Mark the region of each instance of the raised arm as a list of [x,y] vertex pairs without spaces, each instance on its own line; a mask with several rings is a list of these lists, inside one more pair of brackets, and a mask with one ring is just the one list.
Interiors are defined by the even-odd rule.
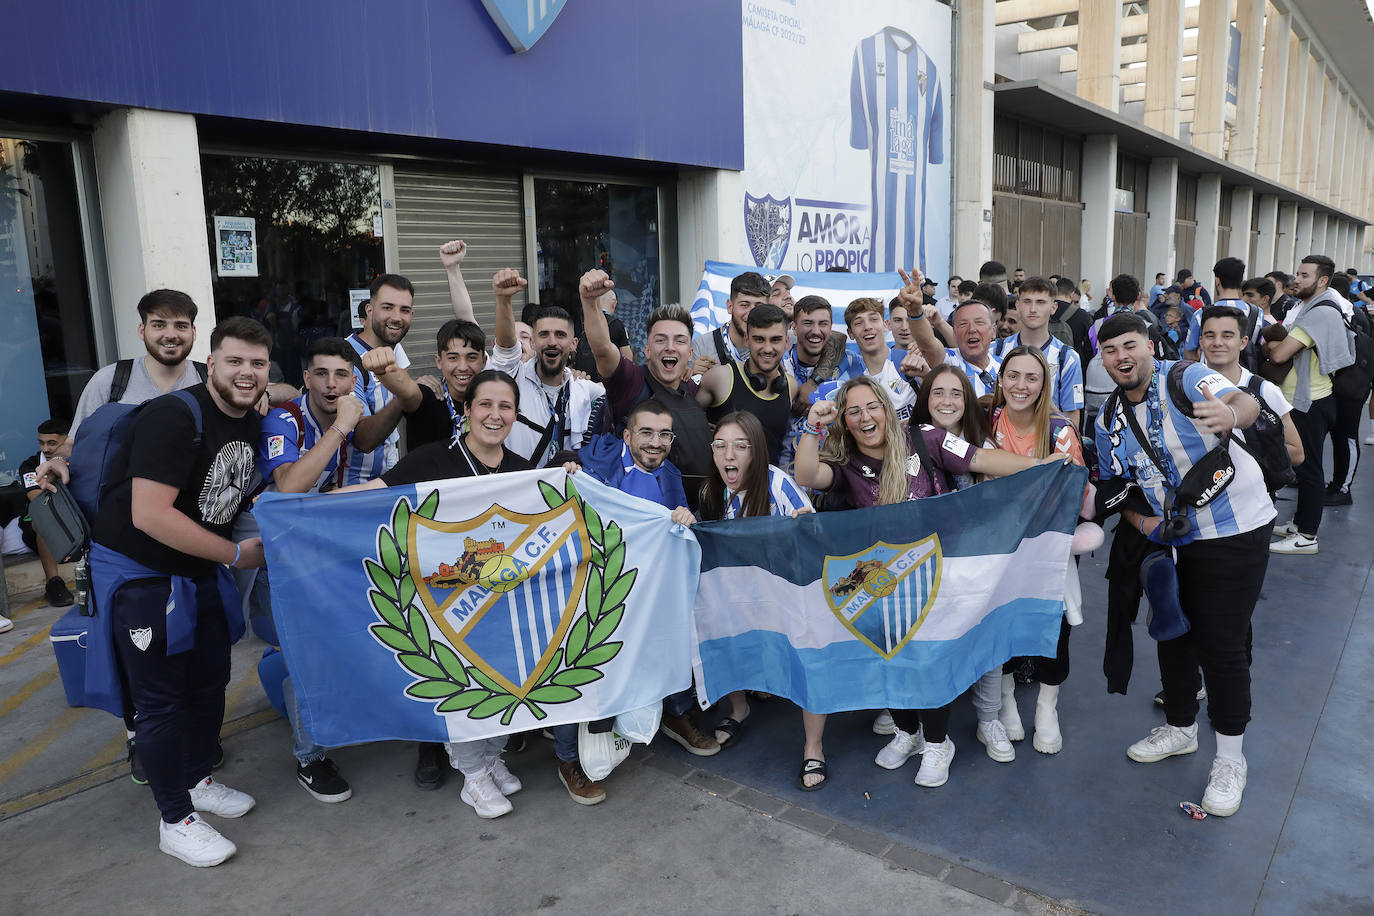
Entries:
[[288,493],[308,492],[320,478],[349,432],[354,431],[365,412],[365,405],[356,395],[350,393],[336,400],[336,419],[316,443],[294,462],[277,467],[271,474],[279,492]]
[[593,269],[584,273],[579,283],[579,294],[582,306],[584,331],[586,339],[595,359],[598,374],[604,379],[609,379],[619,365],[622,352],[611,340],[609,328],[600,304],[600,298],[614,287],[613,281],[601,269]]
[[527,281],[521,277],[519,271],[513,268],[503,268],[494,275],[492,285],[496,300],[494,319],[494,336],[496,345],[505,348],[517,347],[519,342],[515,327],[515,321],[513,313],[513,297],[527,287]]
[[914,269],[910,275],[899,268],[899,273],[905,284],[898,293],[898,297],[907,310],[909,328],[919,351],[931,368],[944,363],[946,352],[935,336],[931,322],[939,318],[938,309],[932,305],[925,305],[920,289],[921,275],[920,270]]
[[[794,463],[794,478],[802,486],[824,491],[830,490],[834,483],[834,472],[830,466],[819,460],[820,436],[805,428],[796,444]],[[806,419],[809,427],[823,429],[833,421],[837,414],[835,402],[828,400],[822,400],[811,406]]]
[[462,240],[453,240],[440,247],[439,254],[446,273],[454,317],[460,319],[475,322],[475,314],[471,298],[467,289],[460,266],[467,252],[466,243]]

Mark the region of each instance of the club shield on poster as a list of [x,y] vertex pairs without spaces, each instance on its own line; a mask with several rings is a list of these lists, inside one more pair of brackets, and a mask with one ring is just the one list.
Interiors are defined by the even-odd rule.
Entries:
[[214,216],[217,275],[222,278],[237,277],[251,278],[259,276],[256,222],[253,217]]
[[875,0],[862,4],[836,4],[813,0],[744,0],[742,7],[744,74],[745,163],[740,211],[745,241],[739,259],[764,271],[823,271],[838,267],[855,272],[884,272],[912,266],[939,277],[949,268],[950,146],[951,13],[949,7],[934,0]]

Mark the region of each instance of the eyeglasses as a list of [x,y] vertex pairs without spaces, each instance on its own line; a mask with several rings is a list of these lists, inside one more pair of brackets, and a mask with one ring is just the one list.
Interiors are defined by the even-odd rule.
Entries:
[[869,404],[860,406],[851,406],[846,408],[845,412],[845,416],[852,418],[857,418],[866,413],[873,415],[878,415],[883,413],[883,406],[877,402],[870,402]]
[[752,444],[747,440],[742,439],[736,440],[725,440],[717,439],[712,441],[711,447],[714,452],[723,453],[728,447],[733,449],[736,453],[749,453],[752,449]]
[[641,442],[647,443],[657,441],[666,444],[671,444],[676,438],[674,432],[663,430],[639,429],[635,431],[635,437]]

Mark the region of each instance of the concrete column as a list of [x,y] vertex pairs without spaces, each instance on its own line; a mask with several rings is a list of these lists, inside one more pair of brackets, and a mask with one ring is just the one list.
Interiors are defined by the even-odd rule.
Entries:
[[1350,252],[1351,231],[1352,227],[1348,221],[1342,219],[1338,221],[1338,236],[1337,249],[1340,255],[1338,262],[1338,269],[1342,270],[1351,265],[1353,259]]
[[1178,158],[1154,158],[1150,162],[1146,206],[1149,216],[1146,228],[1146,247],[1145,251],[1146,273],[1152,277],[1155,272],[1162,271],[1172,277],[1176,269],[1176,256],[1174,235],[1177,205]]
[[1184,23],[1182,0],[1151,0],[1148,16],[1147,35],[1146,81],[1144,101],[1144,122],[1146,126],[1175,137],[1179,134],[1179,89],[1182,78],[1182,54]]
[[678,257],[683,268],[679,273],[679,288],[676,301],[689,305],[695,298],[700,277],[697,272],[706,260],[740,261],[748,249],[739,209],[744,194],[742,173],[728,170],[680,169],[678,184]]
[[1246,262],[1249,268],[1249,253],[1253,207],[1255,203],[1253,189],[1249,186],[1237,186],[1232,188],[1230,215],[1231,230],[1228,248],[1226,252],[1227,256],[1236,257]]
[[956,62],[954,97],[959,115],[959,127],[954,133],[952,154],[954,161],[954,224],[952,236],[951,271],[976,278],[978,266],[991,258],[991,221],[993,156],[984,154],[993,146],[994,106],[992,92],[985,87],[994,82],[994,0],[958,0],[956,19]]
[[1260,81],[1259,104],[1263,112],[1258,124],[1256,170],[1273,180],[1279,180],[1283,137],[1286,127],[1287,91],[1289,79],[1289,51],[1291,43],[1291,13],[1279,13],[1270,7],[1265,25],[1262,70]]
[[1301,171],[1298,177],[1297,189],[1310,196],[1316,196],[1316,178],[1319,166],[1320,154],[1326,145],[1316,141],[1325,126],[1323,119],[1323,106],[1326,79],[1323,65],[1314,59],[1309,62],[1306,96],[1307,107],[1304,124],[1304,133],[1299,144],[1301,152]]
[[1329,254],[1330,250],[1327,233],[1330,218],[1328,213],[1322,212],[1314,212],[1310,234],[1309,253]]
[[[1200,53],[1198,57],[1195,110],[1192,125],[1192,143],[1198,148],[1215,156],[1221,157],[1223,151],[1225,82],[1227,59],[1226,53],[1229,31],[1229,4],[1220,0],[1199,4],[1198,41],[1200,49],[1215,49],[1215,53]],[[1199,223],[1199,237],[1203,228]]]
[[1264,34],[1264,20],[1267,0],[1238,0],[1236,10],[1237,27],[1240,33],[1240,51],[1237,88],[1237,105],[1233,136],[1229,152],[1230,160],[1245,169],[1254,170],[1256,165],[1260,98],[1262,88],[1260,84],[1261,50]]
[[1298,228],[1299,207],[1296,201],[1282,201],[1279,205],[1273,262],[1269,269],[1277,269],[1291,273],[1296,263],[1296,239]]
[[1311,61],[1309,50],[1310,43],[1292,34],[1290,38],[1289,68],[1284,107],[1284,118],[1280,162],[1280,179],[1284,185],[1297,190],[1302,172],[1303,140],[1307,122],[1309,102],[1308,93],[1308,72]]
[[1277,195],[1261,194],[1255,202],[1258,230],[1254,263],[1246,265],[1248,276],[1258,276],[1273,268],[1276,262],[1279,205]]
[[1115,196],[1118,138],[1113,134],[1085,136],[1083,150],[1082,184],[1084,207],[1082,223],[1081,260],[1082,275],[1096,282],[1113,277]]
[[118,354],[121,358],[143,355],[145,350],[135,331],[140,320],[134,306],[143,295],[152,289],[171,288],[185,292],[198,304],[194,358],[203,359],[209,352],[209,340],[215,321],[210,257],[196,122],[192,115],[137,109],[117,109],[98,119],[93,140]]
[[[1198,175],[1198,188],[1196,214],[1197,221],[1194,250],[1191,255],[1194,274],[1204,275],[1217,260],[1218,244],[1217,240],[1220,209],[1221,176],[1216,173]],[[1248,234],[1248,220],[1244,231]]]
[[1360,158],[1368,155],[1368,148],[1357,145],[1360,140],[1360,122],[1353,98],[1345,94],[1343,106],[1343,133],[1344,141],[1338,157],[1340,168],[1334,171],[1332,181],[1334,198],[1343,210],[1354,211],[1353,188],[1356,165]]
[[1077,93],[1084,100],[1114,111],[1119,110],[1120,96],[1120,69],[1122,26],[1122,3],[1118,0],[1082,0],[1079,4]]
[[1294,236],[1294,250],[1290,265],[1283,268],[1287,272],[1292,272],[1303,257],[1314,252],[1313,245],[1314,211],[1309,207],[1298,206],[1296,229]]
[[1318,133],[1308,135],[1317,149],[1317,164],[1314,194],[1320,200],[1328,202],[1331,195],[1331,177],[1339,143],[1341,139],[1340,91],[1332,75],[1324,75],[1322,82],[1322,106],[1323,118]]

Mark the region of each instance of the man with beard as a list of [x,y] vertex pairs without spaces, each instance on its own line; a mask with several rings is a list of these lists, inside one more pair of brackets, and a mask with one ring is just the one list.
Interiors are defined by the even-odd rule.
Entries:
[[[705,374],[696,393],[697,402],[706,410],[708,419],[715,423],[720,417],[737,410],[747,411],[758,418],[763,427],[769,451],[768,462],[776,465],[791,419],[791,409],[796,392],[796,383],[782,367],[782,358],[787,349],[787,321],[781,309],[766,302],[751,308],[747,320],[749,354],[743,362],[732,362],[714,367]],[[881,308],[878,304],[879,345],[886,359],[886,347],[881,330],[882,326]]]
[[745,272],[732,280],[727,305],[729,320],[727,325],[699,335],[692,339],[694,360],[691,376],[703,376],[713,366],[742,362],[749,356],[747,321],[748,314],[756,305],[769,304],[771,292],[768,284],[763,276],[755,272]]
[[[1132,312],[1109,317],[1098,332],[1103,365],[1118,389],[1094,421],[1100,479],[1136,483],[1149,502],[1150,515],[1124,509],[1122,519],[1154,542],[1171,548],[1176,570],[1178,603],[1191,628],[1184,635],[1157,643],[1167,722],[1127,749],[1129,758],[1145,764],[1198,751],[1198,666],[1205,676],[1209,716],[1216,734],[1216,753],[1201,805],[1210,815],[1229,816],[1239,810],[1248,769],[1241,747],[1250,715],[1250,627],[1267,568],[1269,528],[1275,515],[1259,464],[1236,443],[1226,447],[1234,471],[1229,484],[1203,507],[1174,506],[1172,496],[1190,470],[1210,454],[1230,430],[1247,428],[1258,418],[1259,401],[1204,364],[1184,363],[1180,374],[1169,372],[1179,362],[1155,360],[1145,321]],[[1185,410],[1167,388],[1181,384]]]
[[794,316],[795,302],[792,295],[792,290],[796,284],[792,275],[782,274],[769,277],[770,291],[769,302],[779,307],[784,313],[788,321],[792,320]]
[[905,285],[897,297],[909,303],[910,327],[918,353],[931,368],[946,362],[961,368],[969,380],[976,395],[980,397],[995,392],[1001,362],[991,354],[991,347],[998,334],[998,316],[994,307],[975,295],[957,304],[951,315],[954,349],[941,346],[932,329],[932,322],[939,319],[938,307],[919,306],[919,289],[915,278],[901,272]]
[[[368,366],[367,353],[377,347],[392,348],[396,365],[405,370],[411,363],[400,343],[408,331],[413,317],[414,286],[406,277],[384,273],[370,283],[370,298],[366,303],[363,329],[347,338],[360,358],[364,367]],[[372,451],[351,450],[344,473],[343,485],[352,485],[369,481],[395,465],[399,457],[399,433],[395,430],[405,408],[414,409],[419,402],[404,404],[380,382],[377,375],[365,368],[357,374],[355,393],[368,408],[377,423],[388,430],[384,443]]]
[[194,866],[214,866],[236,853],[236,846],[203,820],[200,812],[238,818],[254,807],[254,798],[211,779],[230,670],[230,647],[245,629],[230,570],[264,566],[261,538],[229,539],[238,512],[248,504],[261,418],[253,410],[267,387],[272,336],[251,318],[235,317],[220,323],[212,334],[207,383],[154,399],[136,415],[110,468],[110,484],[93,527],[90,560],[94,615],[88,640],[87,689],[117,706],[124,681],[136,712],[138,750],[160,813],[159,849]]
[[566,449],[578,450],[603,429],[605,409],[604,385],[574,377],[569,365],[578,344],[570,314],[556,305],[541,309],[533,318],[533,358],[521,363],[521,346],[516,333],[512,298],[527,287],[527,281],[513,268],[503,268],[494,275],[492,285],[496,300],[494,319],[495,344],[488,367],[508,373],[516,382],[520,392],[518,418],[504,446],[535,468],[544,468],[555,454]]
[[710,428],[704,408],[696,401],[697,385],[688,377],[692,367],[692,318],[689,309],[676,303],[657,306],[646,320],[645,363],[637,364],[621,353],[612,341],[598,302],[605,292],[613,288],[613,282],[603,270],[595,269],[585,272],[578,283],[585,331],[605,384],[613,429],[624,429],[633,406],[650,397],[666,405],[673,417],[674,440],[668,458],[681,473],[689,507],[696,508],[700,487],[711,470]]

